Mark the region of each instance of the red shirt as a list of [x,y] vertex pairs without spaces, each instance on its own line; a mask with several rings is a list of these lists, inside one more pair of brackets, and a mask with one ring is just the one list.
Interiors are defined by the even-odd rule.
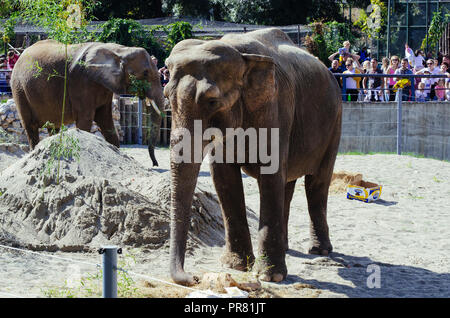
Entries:
[[15,54],[14,54],[12,58],[7,58],[7,66],[9,69],[13,69],[13,68],[19,57],[19,55]]

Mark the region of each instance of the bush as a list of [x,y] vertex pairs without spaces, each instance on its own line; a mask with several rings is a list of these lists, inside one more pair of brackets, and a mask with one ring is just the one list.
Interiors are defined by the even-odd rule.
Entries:
[[158,60],[164,60],[167,54],[162,46],[152,34],[143,26],[139,22],[129,19],[113,18],[102,25],[102,33],[93,36],[95,41],[110,43],[115,43],[127,46],[143,47],[152,55],[158,58]]

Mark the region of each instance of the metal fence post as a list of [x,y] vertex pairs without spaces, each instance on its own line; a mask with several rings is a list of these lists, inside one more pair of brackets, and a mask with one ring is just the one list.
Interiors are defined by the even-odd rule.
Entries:
[[117,298],[117,258],[118,250],[117,246],[103,246],[99,251],[100,254],[102,254],[103,281],[103,289],[102,298]]
[[143,109],[143,103],[142,99],[139,99],[138,102],[138,130],[137,134],[138,142],[139,145],[142,145],[142,131],[143,127],[142,123]]
[[402,88],[397,89],[397,154],[401,156],[402,150],[402,101],[403,95]]

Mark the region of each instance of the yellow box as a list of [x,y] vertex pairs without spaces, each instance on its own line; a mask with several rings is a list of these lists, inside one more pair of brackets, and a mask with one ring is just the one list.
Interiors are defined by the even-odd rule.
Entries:
[[347,198],[353,200],[357,200],[362,201],[367,203],[378,200],[380,198],[382,190],[382,186],[377,184],[363,181],[359,181],[361,182],[357,185],[347,185]]

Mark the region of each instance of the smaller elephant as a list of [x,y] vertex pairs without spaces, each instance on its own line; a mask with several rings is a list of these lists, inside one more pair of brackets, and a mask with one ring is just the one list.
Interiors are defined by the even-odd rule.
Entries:
[[[132,79],[143,80],[150,84],[145,90],[145,96],[155,103],[157,108],[162,108],[164,104],[164,99],[158,71],[145,49],[136,47],[128,47],[112,43],[91,42],[71,45],[67,46],[67,60],[64,45],[54,40],[44,40],[36,43],[25,50],[17,62],[12,73],[11,82],[12,93],[32,150],[39,142],[39,129],[47,122],[52,123],[57,130],[64,124],[75,122],[78,128],[89,132],[93,121],[99,126],[103,135],[108,142],[119,148],[119,139],[112,118],[112,94],[129,94],[132,87]],[[159,131],[162,116],[157,112],[156,116],[152,116],[154,131]],[[62,108],[64,96],[64,79],[65,69],[67,73],[67,85],[64,116],[62,121]],[[150,153],[153,163],[157,165],[152,146]]]

